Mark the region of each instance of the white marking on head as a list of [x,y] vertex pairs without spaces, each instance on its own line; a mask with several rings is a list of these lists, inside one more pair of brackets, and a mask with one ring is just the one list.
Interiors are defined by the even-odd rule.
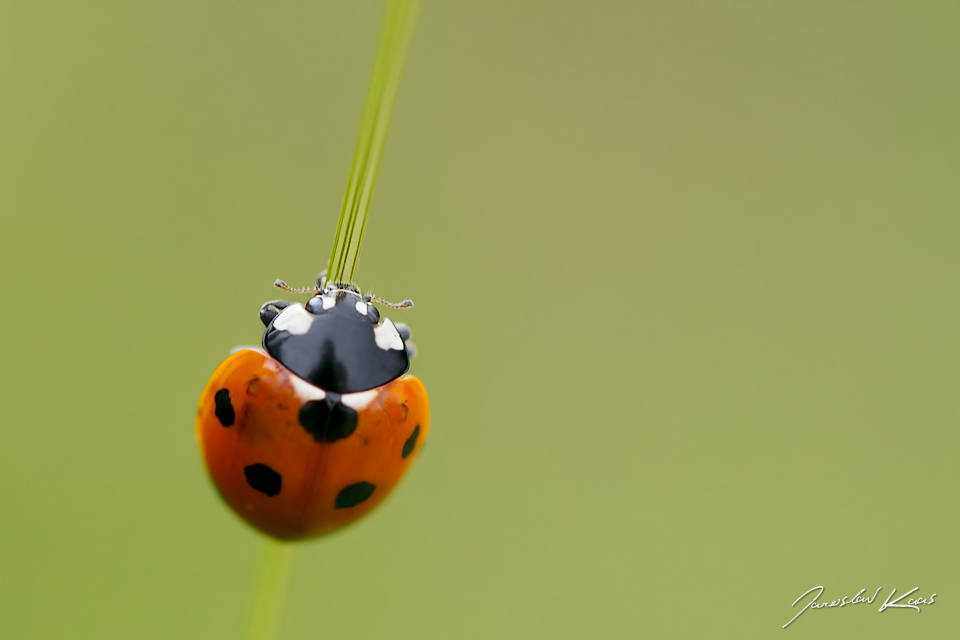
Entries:
[[305,402],[312,400],[322,400],[327,396],[325,391],[305,381],[294,374],[290,374],[289,379],[298,398]]
[[403,341],[396,327],[390,319],[384,318],[381,324],[374,327],[375,340],[378,347],[384,350],[403,350],[404,346]]
[[378,395],[378,389],[372,389],[366,391],[342,395],[341,400],[344,404],[358,411],[365,409]]
[[289,332],[294,335],[302,335],[308,332],[314,320],[313,315],[306,311],[302,304],[297,303],[288,307],[281,312],[274,321],[273,325],[275,329]]
[[366,302],[362,301],[358,301],[355,306],[358,313],[364,316],[368,315],[367,314],[367,306]]
[[335,295],[321,295],[322,302],[322,306],[324,310],[328,310],[332,308],[336,305],[336,299]]

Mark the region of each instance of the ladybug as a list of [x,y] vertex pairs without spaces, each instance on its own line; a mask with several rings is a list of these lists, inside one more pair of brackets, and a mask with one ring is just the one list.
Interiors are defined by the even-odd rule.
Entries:
[[274,284],[290,292],[316,294],[305,304],[280,300],[264,303],[259,316],[265,326],[261,348],[238,348],[216,369],[201,395],[196,423],[197,438],[208,471],[222,498],[240,517],[264,533],[285,541],[327,534],[358,520],[382,502],[399,482],[430,433],[428,396],[420,379],[406,374],[414,350],[408,327],[381,316],[373,302],[397,308],[413,306],[409,300],[395,305],[362,293],[353,285],[327,282],[322,272],[316,288],[292,289],[279,280]]

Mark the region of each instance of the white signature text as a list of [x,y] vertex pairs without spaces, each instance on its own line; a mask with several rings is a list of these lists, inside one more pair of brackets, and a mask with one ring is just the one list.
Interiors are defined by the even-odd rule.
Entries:
[[[870,598],[862,596],[867,589],[862,589],[852,598],[845,596],[839,599],[828,602],[817,602],[824,590],[824,586],[818,586],[810,589],[802,594],[791,606],[795,606],[810,593],[817,592],[804,607],[789,621],[782,628],[786,628],[808,609],[817,609],[841,607],[863,603],[872,604],[882,589],[882,586],[876,590]],[[877,611],[882,612],[889,608],[910,608],[920,612],[920,605],[932,605],[937,594],[933,593],[929,598],[919,597],[910,598],[904,603],[899,603],[904,599],[920,589],[916,587],[894,599],[897,589],[892,591]]]

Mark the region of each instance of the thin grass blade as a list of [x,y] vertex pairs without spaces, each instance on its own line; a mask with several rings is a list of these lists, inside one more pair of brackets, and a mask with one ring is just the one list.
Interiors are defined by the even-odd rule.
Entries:
[[409,43],[413,31],[420,0],[389,0],[383,25],[372,75],[343,203],[328,267],[328,278],[330,282],[352,283],[356,272],[367,218]]
[[252,595],[244,640],[277,640],[280,636],[280,631],[290,573],[291,559],[293,548],[291,544],[265,538],[263,544],[255,585],[255,591]]

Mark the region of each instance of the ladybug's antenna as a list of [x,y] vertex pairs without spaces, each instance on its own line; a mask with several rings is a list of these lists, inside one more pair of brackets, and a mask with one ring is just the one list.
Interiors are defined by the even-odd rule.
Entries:
[[374,301],[388,307],[399,309],[404,308],[411,308],[415,305],[412,300],[406,299],[398,303],[393,303],[372,295],[361,295],[358,291],[350,289],[331,288],[325,290],[324,293],[346,293],[356,296],[366,302]]
[[[348,293],[362,298],[365,302],[369,302],[373,301],[385,306],[396,309],[403,309],[415,307],[413,301],[408,298],[397,303],[391,302],[370,294],[362,296],[356,290],[336,288],[325,289],[317,287],[313,287],[295,288],[290,286],[282,280],[278,279],[274,282],[274,286],[290,293],[299,294],[313,294]],[[326,284],[326,271],[323,271],[318,279],[318,284]]]
[[374,301],[388,307],[398,309],[413,308],[414,304],[412,300],[408,299],[402,300],[401,302],[397,303],[390,302],[376,296],[368,295],[364,296],[366,302]]
[[274,282],[274,286],[288,292],[298,294],[304,294],[308,293],[313,294],[318,294],[319,290],[315,287],[296,288],[288,286],[283,280],[278,279]]

